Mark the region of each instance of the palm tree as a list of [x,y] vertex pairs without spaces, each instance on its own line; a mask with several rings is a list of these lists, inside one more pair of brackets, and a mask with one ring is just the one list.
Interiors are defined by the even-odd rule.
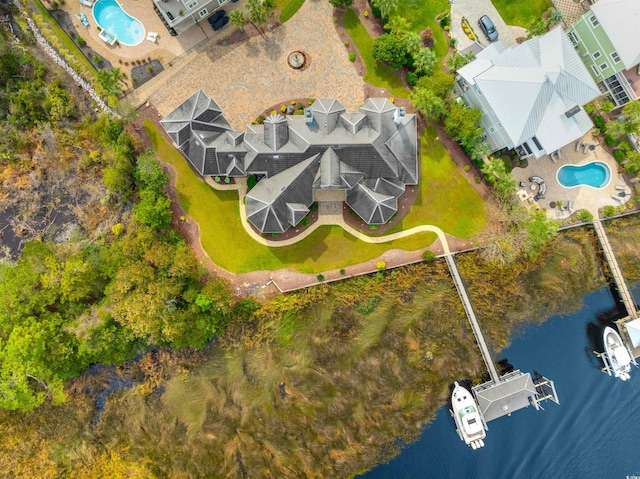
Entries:
[[380,11],[382,17],[388,17],[397,9],[398,0],[373,0],[373,5],[377,7]]
[[411,94],[411,100],[417,111],[421,112],[426,118],[427,120],[436,121],[440,119],[444,113],[445,109],[444,101],[431,90],[426,88],[418,88]]
[[435,65],[436,60],[436,56],[432,49],[428,48],[423,48],[414,56],[414,67],[418,73],[423,75],[430,76],[432,72]]
[[481,171],[485,176],[488,182],[493,183],[497,183],[495,182],[506,175],[506,168],[503,161],[499,158],[489,157],[482,166]]
[[229,13],[230,22],[233,26],[237,27],[242,32],[247,21],[244,13],[240,10],[234,10]]

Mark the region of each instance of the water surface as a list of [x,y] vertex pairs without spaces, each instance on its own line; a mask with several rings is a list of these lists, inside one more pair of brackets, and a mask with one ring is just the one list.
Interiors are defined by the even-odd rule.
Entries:
[[[544,412],[528,408],[489,423],[485,447],[475,452],[462,443],[455,431],[454,422],[446,408],[440,409],[434,422],[426,429],[418,442],[404,449],[401,454],[389,463],[378,467],[362,477],[366,479],[441,478],[624,478],[640,474],[640,369],[633,368],[631,381],[623,382],[601,373],[592,351],[605,317],[615,316],[616,303],[607,288],[584,296],[582,309],[575,314],[553,317],[542,326],[531,326],[512,340],[512,345],[502,353],[515,367],[525,372],[537,371],[555,381],[560,403],[543,402]],[[636,287],[633,295],[640,298],[640,288]],[[595,325],[598,316],[601,324]]]

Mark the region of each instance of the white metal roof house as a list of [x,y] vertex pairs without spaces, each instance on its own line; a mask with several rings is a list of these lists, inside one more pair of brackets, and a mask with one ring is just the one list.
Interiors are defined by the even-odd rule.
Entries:
[[162,126],[196,170],[203,176],[243,177],[254,174],[260,181],[246,196],[246,212],[248,220],[262,233],[280,233],[297,224],[307,215],[318,191],[333,190],[333,198],[340,198],[369,224],[385,224],[397,211],[397,200],[405,190],[405,185],[417,185],[419,177],[416,118],[384,98],[369,98],[358,112],[350,113],[336,99],[318,99],[301,115],[283,116],[279,114],[270,115],[262,125],[250,125],[245,132],[233,130],[216,104],[200,90],[161,120]]
[[555,151],[584,135],[594,126],[582,107],[601,94],[582,61],[563,31],[557,28],[542,36],[533,38],[519,45],[507,48],[499,41],[492,44],[478,54],[476,60],[459,69],[455,89],[467,105],[475,107],[482,111],[481,125],[486,133],[486,140],[492,152],[505,148],[517,149],[523,157],[533,156],[537,158]]

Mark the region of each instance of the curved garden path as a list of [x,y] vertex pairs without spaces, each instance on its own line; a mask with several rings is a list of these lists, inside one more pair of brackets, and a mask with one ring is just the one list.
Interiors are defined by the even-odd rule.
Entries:
[[388,242],[423,232],[431,232],[435,233],[440,241],[444,254],[451,254],[445,233],[438,227],[431,225],[420,225],[401,232],[380,236],[370,236],[365,234],[348,224],[344,219],[343,214],[333,215],[320,215],[316,221],[299,234],[293,237],[276,241],[266,239],[255,231],[250,225],[247,219],[244,204],[244,197],[247,191],[246,178],[235,178],[236,185],[227,185],[215,183],[210,177],[204,180],[215,189],[228,190],[238,190],[239,196],[239,207],[241,219],[241,223],[248,234],[257,242],[266,246],[273,247],[281,247],[294,244],[302,240],[313,233],[318,227],[326,225],[335,225],[339,226],[349,233],[363,242],[379,244]]

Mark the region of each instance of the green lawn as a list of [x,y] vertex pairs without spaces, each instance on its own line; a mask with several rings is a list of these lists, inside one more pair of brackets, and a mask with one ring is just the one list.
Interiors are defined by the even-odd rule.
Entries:
[[366,73],[363,80],[375,86],[388,89],[395,97],[403,98],[407,98],[410,92],[405,88],[400,79],[392,69],[375,61],[372,56],[373,40],[361,22],[356,13],[353,9],[349,8],[345,13],[344,18],[344,25],[356,46],[365,63],[366,69]]
[[382,244],[369,244],[358,240],[339,227],[321,227],[308,237],[292,246],[273,248],[259,244],[248,235],[240,223],[239,206],[237,191],[216,191],[196,176],[177,150],[165,140],[155,126],[148,119],[144,125],[158,158],[174,167],[178,173],[177,186],[179,201],[187,213],[199,224],[202,246],[216,264],[232,272],[239,273],[263,269],[275,269],[290,267],[305,273],[314,273],[342,267],[370,260],[393,248],[415,250],[430,245],[437,237],[432,233],[421,233],[402,239]]
[[304,0],[276,0],[276,8],[282,11],[279,18],[280,23],[284,23],[288,20],[294,16],[304,3]]
[[467,238],[474,236],[481,230],[485,222],[485,213],[483,200],[462,174],[440,141],[436,140],[436,131],[432,126],[424,130],[421,139],[421,167],[420,192],[408,215],[399,222],[390,232],[405,230],[421,224],[429,224],[437,226],[446,232],[458,237]]
[[[41,2],[40,0],[35,0],[34,4],[40,13],[67,50],[93,75],[97,75],[97,70],[89,60],[85,56],[75,43],[71,39],[68,35],[51,15]],[[86,79],[90,81],[94,79],[90,78]]]
[[492,2],[500,14],[507,25],[511,25],[525,27],[533,20],[541,16],[543,12],[552,7],[550,0],[521,0],[517,1],[511,0],[492,0]]
[[405,18],[411,23],[413,31],[419,32],[428,27],[432,28],[434,41],[434,50],[439,61],[448,53],[448,40],[444,32],[435,20],[436,15],[441,12],[451,10],[447,0],[398,0],[398,6],[394,15],[398,15]]

